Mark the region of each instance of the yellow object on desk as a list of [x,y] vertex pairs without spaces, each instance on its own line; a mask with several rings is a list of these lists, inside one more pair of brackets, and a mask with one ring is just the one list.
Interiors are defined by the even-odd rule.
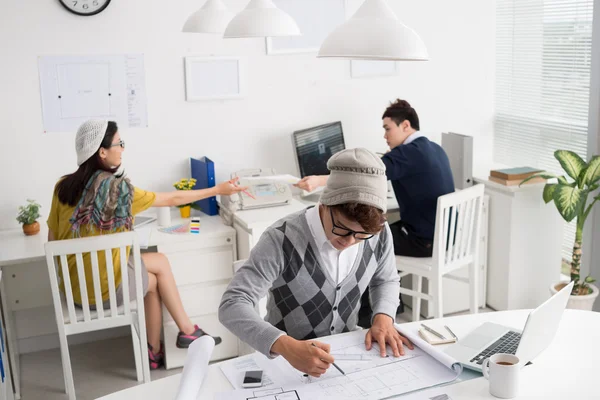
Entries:
[[189,218],[191,214],[191,206],[187,205],[188,206],[183,206],[179,208],[180,212],[181,218]]

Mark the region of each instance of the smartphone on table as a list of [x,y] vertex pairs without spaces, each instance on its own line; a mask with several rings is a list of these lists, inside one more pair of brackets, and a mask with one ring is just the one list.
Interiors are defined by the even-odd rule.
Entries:
[[247,388],[252,388],[261,387],[262,385],[262,381],[263,371],[259,370],[254,370],[256,371],[246,371],[244,375],[243,384],[242,382],[242,387]]

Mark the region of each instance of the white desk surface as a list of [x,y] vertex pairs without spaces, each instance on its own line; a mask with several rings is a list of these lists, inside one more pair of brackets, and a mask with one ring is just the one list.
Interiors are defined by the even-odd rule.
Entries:
[[[533,363],[522,370],[519,396],[514,399],[600,399],[600,388],[596,381],[598,377],[598,357],[600,353],[600,341],[597,336],[600,331],[600,313],[575,310],[566,310],[555,340]],[[488,321],[502,324],[520,329],[524,326],[529,310],[515,310],[445,318],[438,322],[449,326],[460,338],[482,323]],[[178,374],[109,395],[97,400],[122,400],[139,399],[150,400],[175,399],[181,374]],[[489,393],[489,386],[487,381],[482,377],[451,385],[441,388],[454,400],[495,399]],[[214,393],[233,390],[217,363],[210,366],[197,399],[212,399]]]
[[[31,236],[25,236],[21,229],[10,230],[6,231],[0,231],[0,266],[11,265],[30,262],[34,261],[45,260],[44,245],[47,242],[48,230],[45,220],[39,220],[41,230],[37,235]],[[149,227],[153,228],[148,245],[151,246],[162,245],[172,243],[180,243],[188,241],[202,240],[209,236],[212,238],[231,235],[234,230],[230,227],[223,224],[219,216],[208,216],[197,211],[193,211],[195,215],[199,215],[201,219],[200,234],[169,234],[158,231],[158,226],[156,221],[143,226],[141,229]],[[178,208],[173,208],[171,214],[171,225],[175,225],[183,223],[189,223],[189,219],[184,219],[180,218]],[[152,208],[141,215],[155,215],[156,211]]]

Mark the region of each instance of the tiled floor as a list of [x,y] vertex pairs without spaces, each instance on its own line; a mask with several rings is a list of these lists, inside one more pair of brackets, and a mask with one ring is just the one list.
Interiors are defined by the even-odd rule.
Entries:
[[[133,386],[137,385],[133,354],[133,345],[130,337],[121,337],[70,347],[71,361],[74,373],[74,381],[78,400],[91,400]],[[64,400],[68,397],[64,392],[64,384],[59,349],[21,355],[22,400]],[[158,379],[181,372],[181,369],[163,370],[152,371],[152,380]],[[397,316],[397,323],[411,322],[411,311],[408,307],[405,312]],[[480,312],[488,312],[493,310],[485,309]]]

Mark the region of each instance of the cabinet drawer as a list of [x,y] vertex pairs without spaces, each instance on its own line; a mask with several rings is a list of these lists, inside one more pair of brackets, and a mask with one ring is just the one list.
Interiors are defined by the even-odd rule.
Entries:
[[197,250],[181,252],[169,254],[167,256],[171,265],[175,280],[178,286],[226,279],[230,279],[233,275],[233,254],[232,249],[224,249],[226,250],[209,252],[205,250]]
[[221,236],[223,237],[200,238],[193,240],[183,241],[174,243],[162,244],[157,246],[158,251],[163,253],[168,254],[184,251],[203,249],[214,247],[229,246],[233,249],[234,239],[233,241],[233,236]]
[[[189,315],[201,316],[204,315],[217,313],[222,296],[228,285],[225,284],[224,284],[206,286],[202,285],[194,285],[179,287],[180,294],[185,311]],[[171,316],[163,305],[163,321],[168,322],[173,320]]]
[[[218,336],[222,338],[222,343],[214,347],[212,355],[210,359],[211,361],[224,359],[238,356],[238,339],[219,322],[216,314],[203,316],[191,317],[192,322],[200,327],[211,335]],[[167,369],[175,368],[183,366],[187,353],[187,349],[178,349],[175,344],[179,330],[174,321],[164,325],[165,360]]]
[[3,285],[6,291],[6,295],[9,309],[13,311],[17,311],[53,305],[52,294],[48,272],[48,268],[44,260],[30,263],[3,267]]

